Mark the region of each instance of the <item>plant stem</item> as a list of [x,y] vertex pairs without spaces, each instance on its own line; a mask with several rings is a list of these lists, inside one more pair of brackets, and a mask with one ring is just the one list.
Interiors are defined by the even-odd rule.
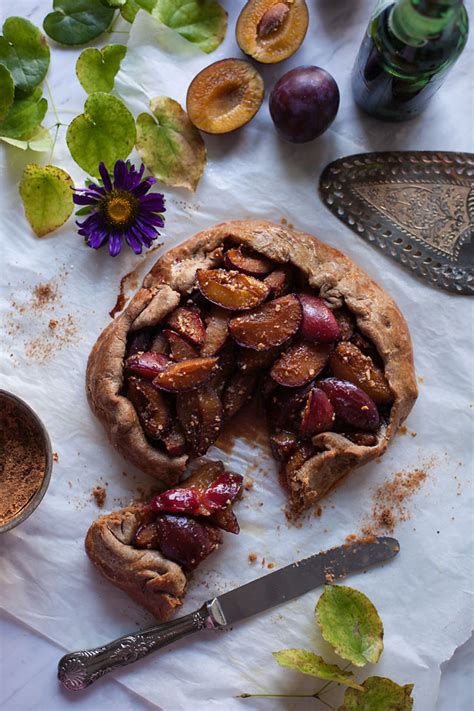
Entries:
[[121,16],[120,12],[118,12],[111,25],[105,32],[109,34],[129,34],[130,29],[126,30],[116,30],[114,29],[117,24],[120,20]]
[[57,123],[56,124],[56,129],[51,150],[50,156],[50,160],[52,163],[53,155],[57,139],[60,126],[62,125],[64,125],[59,122]]
[[47,79],[45,79],[45,83],[51,102],[51,103],[56,120],[56,123],[59,124],[60,122],[58,113],[54,100],[51,90],[50,86]]
[[313,698],[319,701],[323,704],[329,708],[334,710],[334,707],[324,700],[319,697],[319,691],[315,694],[289,694],[281,693],[275,694],[263,693],[259,693],[251,694],[245,693],[238,695],[238,698],[263,697],[292,698]]

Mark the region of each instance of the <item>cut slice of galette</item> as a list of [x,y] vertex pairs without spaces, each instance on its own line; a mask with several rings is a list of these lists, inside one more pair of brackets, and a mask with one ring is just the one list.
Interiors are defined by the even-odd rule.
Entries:
[[158,259],[127,308],[100,336],[90,355],[87,372],[87,389],[90,405],[104,425],[113,444],[124,456],[167,488],[179,481],[189,461],[206,453],[224,429],[231,428],[234,415],[253,397],[260,397],[267,416],[273,453],[282,466],[282,480],[288,491],[290,507],[297,513],[319,500],[335,483],[357,467],[380,456],[413,406],[417,393],[410,336],[404,318],[389,295],[345,255],[307,234],[261,220],[224,223],[202,232]]
[[182,603],[192,571],[222,544],[225,532],[239,534],[239,525],[231,506],[240,496],[242,488],[242,476],[226,471],[222,462],[205,461],[199,465],[185,482],[156,496],[146,505],[134,505],[101,517],[93,523],[87,534],[85,544],[87,553],[94,564],[107,579],[152,613],[159,620],[166,620]]

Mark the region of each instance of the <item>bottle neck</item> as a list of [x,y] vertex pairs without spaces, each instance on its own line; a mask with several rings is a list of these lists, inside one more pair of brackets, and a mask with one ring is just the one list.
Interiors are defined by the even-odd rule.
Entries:
[[447,27],[453,23],[463,5],[463,0],[396,0],[389,17],[389,25],[392,32],[403,42],[412,46],[422,46],[429,40],[438,36]]

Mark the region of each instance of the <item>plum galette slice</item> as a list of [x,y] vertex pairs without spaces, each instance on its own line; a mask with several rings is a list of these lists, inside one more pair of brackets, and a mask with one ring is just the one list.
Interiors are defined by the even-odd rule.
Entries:
[[100,572],[115,585],[126,592],[138,603],[145,607],[159,620],[166,620],[182,603],[191,573],[223,543],[224,532],[239,534],[239,525],[231,506],[240,496],[242,488],[242,476],[226,471],[221,461],[207,461],[200,464],[185,482],[152,498],[148,505],[135,505],[101,517],[93,523],[87,534],[85,544],[88,555]]
[[189,459],[204,455],[225,428],[231,428],[234,415],[253,397],[261,398],[267,417],[274,457],[282,463],[282,480],[288,490],[290,505],[296,513],[318,500],[342,477],[361,464],[381,456],[417,397],[410,337],[404,320],[392,299],[347,257],[311,236],[265,221],[230,222],[202,232],[160,258],[146,277],[143,286],[120,317],[106,329],[97,342],[89,359],[87,379],[89,402],[104,424],[113,443],[127,458],[168,487],[178,481]]

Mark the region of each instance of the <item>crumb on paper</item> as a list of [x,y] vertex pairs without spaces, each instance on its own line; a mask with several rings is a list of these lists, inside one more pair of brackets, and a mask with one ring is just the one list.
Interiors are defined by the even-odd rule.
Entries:
[[330,584],[334,582],[335,578],[334,574],[329,571],[326,571],[324,576],[327,583]]
[[250,554],[249,552],[248,559],[249,563],[253,564],[254,563],[257,561],[257,554],[253,552],[251,552]]
[[398,432],[400,435],[404,435],[406,434],[408,430],[406,426],[404,425],[403,425],[398,428]]
[[430,470],[435,463],[434,458],[426,462],[421,466],[410,470],[406,469],[395,473],[382,484],[375,489],[372,499],[372,510],[363,523],[362,532],[365,536],[373,536],[382,533],[393,533],[398,524],[411,519],[411,511],[408,505],[410,499],[420,488],[427,478]]
[[314,514],[315,517],[321,517],[323,510],[321,506],[317,506],[315,509]]
[[418,376],[417,381],[420,384],[424,384],[425,381],[423,376]]
[[273,569],[275,567],[275,563],[274,562],[271,562],[267,563],[267,568],[269,569]]
[[95,486],[91,493],[98,507],[101,508],[104,506],[106,499],[107,493],[104,487],[100,486]]
[[417,436],[417,432],[415,431],[413,431],[410,433],[413,438]]
[[251,490],[253,487],[253,482],[251,481],[246,481],[244,485],[245,490]]
[[58,452],[53,452],[53,460],[55,463],[59,462],[59,456]]

